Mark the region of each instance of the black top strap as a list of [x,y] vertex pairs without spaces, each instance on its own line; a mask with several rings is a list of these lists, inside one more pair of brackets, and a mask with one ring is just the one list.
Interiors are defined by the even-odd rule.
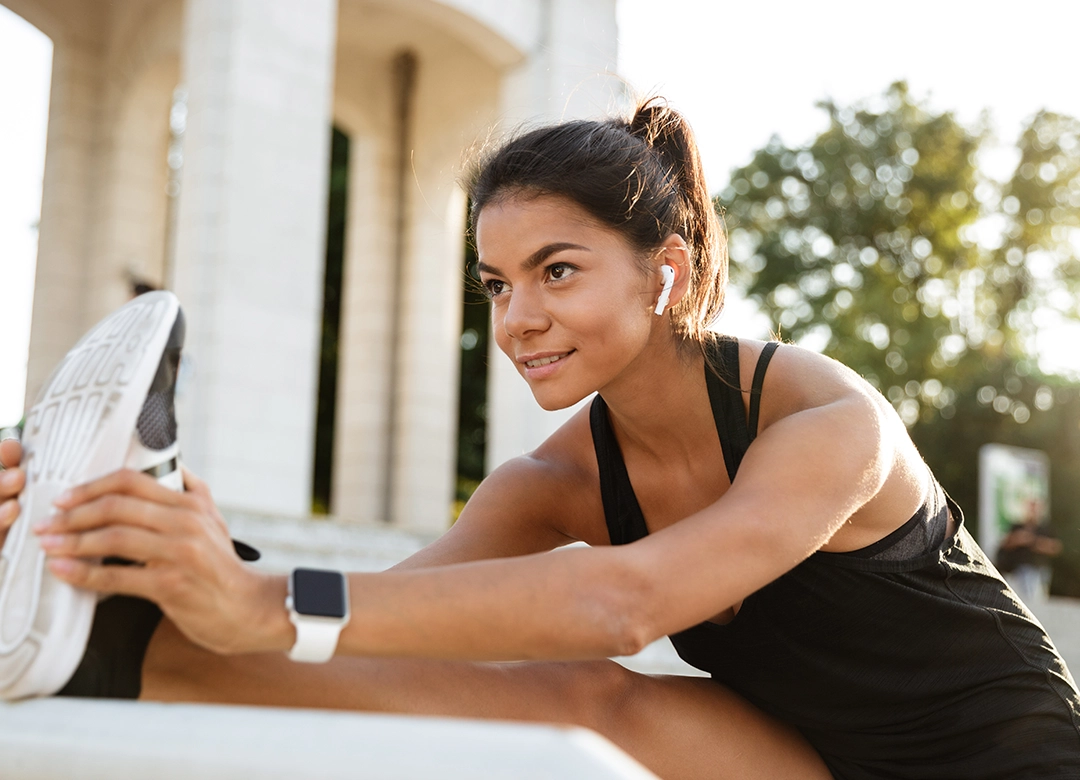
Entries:
[[752,382],[748,426],[749,437],[751,441],[756,437],[758,430],[758,424],[763,381],[769,363],[780,342],[767,342],[759,357]]
[[734,481],[739,464],[750,443],[741,394],[739,351],[737,340],[722,336],[709,344],[705,370],[706,383],[715,423],[722,449],[727,473],[730,481]]
[[606,404],[601,396],[596,395],[590,407],[590,422],[599,471],[602,502],[611,545],[625,544],[647,536],[648,530],[644,518],[636,499],[619,445],[610,424]]

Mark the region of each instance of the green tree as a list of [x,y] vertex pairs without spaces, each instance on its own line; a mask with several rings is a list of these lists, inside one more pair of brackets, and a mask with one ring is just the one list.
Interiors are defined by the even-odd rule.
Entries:
[[1075,386],[1066,378],[1041,374],[1036,345],[1039,329],[1062,319],[1077,319],[1080,281],[1080,121],[1046,112],[1035,115],[1017,142],[1018,163],[1011,179],[1003,184],[981,175],[976,161],[990,136],[985,120],[974,130],[961,125],[951,113],[934,113],[912,98],[905,84],[897,82],[877,98],[851,106],[821,103],[829,118],[828,128],[806,146],[788,147],[775,137],[734,175],[716,201],[731,230],[732,279],[763,309],[783,338],[811,342],[862,374],[892,401],[940,479],[975,519],[978,447],[990,441],[1037,447],[1051,453],[1054,522],[1080,562],[1080,509],[1071,485],[1080,484],[1080,407]]

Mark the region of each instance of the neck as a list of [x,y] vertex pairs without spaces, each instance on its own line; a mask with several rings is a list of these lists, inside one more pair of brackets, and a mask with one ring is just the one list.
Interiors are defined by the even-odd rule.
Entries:
[[599,391],[608,407],[612,424],[623,448],[632,447],[657,460],[693,459],[702,442],[716,442],[716,434],[704,378],[704,358],[699,348],[693,343],[681,344],[669,335],[666,343],[658,338],[616,379]]

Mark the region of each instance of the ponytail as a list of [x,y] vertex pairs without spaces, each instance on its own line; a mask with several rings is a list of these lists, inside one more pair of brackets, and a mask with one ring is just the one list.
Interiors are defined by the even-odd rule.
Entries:
[[722,312],[727,278],[727,254],[724,233],[709,196],[694,135],[686,120],[659,98],[653,98],[640,103],[631,118],[600,121],[577,120],[534,130],[510,141],[479,165],[470,185],[473,227],[482,208],[494,200],[510,196],[558,195],[574,201],[602,223],[619,232],[645,259],[673,233],[682,236],[690,251],[690,278],[687,292],[670,313],[675,334],[703,344],[709,326]]
[[687,293],[672,313],[677,329],[696,341],[702,341],[709,325],[718,318],[723,309],[727,280],[727,262],[726,237],[709,195],[699,152],[693,132],[685,118],[666,104],[662,99],[654,97],[639,104],[629,123],[629,133],[643,140],[659,157],[674,177],[678,194],[683,203],[681,225],[674,232],[682,236],[691,250],[691,278]]

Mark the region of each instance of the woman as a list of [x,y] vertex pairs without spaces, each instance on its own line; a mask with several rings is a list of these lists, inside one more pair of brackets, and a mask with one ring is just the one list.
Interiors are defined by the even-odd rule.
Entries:
[[[599,730],[663,777],[1080,777],[1080,696],[1046,634],[986,561],[885,399],[849,369],[798,347],[713,337],[706,329],[722,309],[726,272],[724,239],[707,193],[692,132],[677,112],[650,100],[627,121],[571,122],[531,132],[511,141],[482,164],[471,189],[481,279],[491,298],[493,335],[545,409],[565,408],[596,392],[600,395],[532,453],[505,464],[487,477],[448,534],[389,573],[349,575],[352,618],[341,634],[335,659],[325,666],[291,665],[283,656],[296,639],[285,608],[286,581],[242,566],[204,484],[187,474],[188,494],[173,494],[146,477],[123,471],[74,490],[42,537],[57,575],[75,585],[154,600],[164,611],[140,670],[144,698],[318,706],[578,723]],[[603,658],[628,654],[667,634],[684,658],[714,678],[654,678],[632,673]],[[98,566],[86,559],[110,554],[147,562],[145,567]],[[523,659],[536,663],[495,665],[474,662]],[[547,554],[580,539],[591,546]],[[16,495],[12,477],[0,498]]]

